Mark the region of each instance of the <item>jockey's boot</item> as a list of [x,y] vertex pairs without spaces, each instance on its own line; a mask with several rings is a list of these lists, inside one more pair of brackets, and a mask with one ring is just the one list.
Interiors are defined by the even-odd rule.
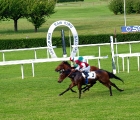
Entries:
[[84,71],[83,73],[85,74],[85,84],[88,84],[88,77],[89,75],[87,74],[89,73]]

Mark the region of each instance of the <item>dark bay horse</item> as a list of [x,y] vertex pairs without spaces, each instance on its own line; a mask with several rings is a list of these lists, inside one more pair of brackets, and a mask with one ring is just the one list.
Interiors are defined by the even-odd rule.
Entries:
[[[61,62],[56,68],[55,71],[57,72],[61,72],[63,69],[63,71],[66,70],[70,69],[70,70],[74,68],[75,67],[71,67],[71,65],[66,61]],[[94,66],[90,66],[90,71],[95,71],[99,69],[98,67]],[[77,92],[72,89],[70,89],[71,91],[76,93]],[[68,77],[72,80],[71,81],[74,79],[70,77]],[[83,90],[85,88],[84,86]]]
[[[83,77],[81,72],[80,71],[76,71],[72,72],[71,69],[71,67],[69,63],[67,62],[62,62],[55,70],[60,72],[60,74],[58,82],[61,82],[67,77],[71,78],[72,83],[69,86],[66,90],[59,94],[60,95],[62,95],[69,90],[70,90],[75,86],[77,86],[79,91],[79,98],[81,98],[82,85],[85,85],[85,78]],[[97,80],[104,85],[109,88],[110,94],[111,97],[112,95],[112,93],[111,86],[115,87],[118,91],[123,91],[123,90],[118,88],[115,84],[110,81],[110,76],[115,76],[113,73],[108,72],[101,69],[99,69],[95,71],[96,75],[96,78],[94,79],[88,79],[88,83],[91,85],[86,85],[88,86],[84,87],[84,91],[85,91],[91,87],[95,84]],[[62,67],[65,69],[61,69],[59,68],[63,66],[62,63],[69,67],[66,68]],[[122,81],[123,83],[123,80],[116,76],[115,78]]]
[[[59,71],[63,70],[73,69],[73,67],[71,67],[71,65],[66,61],[64,61],[60,63],[55,69],[56,72],[61,72]],[[121,80],[121,79],[112,73],[108,71],[104,70],[105,71],[108,73],[110,79],[113,78],[120,80]],[[99,70],[99,68],[95,66],[90,66],[90,71],[94,71]]]

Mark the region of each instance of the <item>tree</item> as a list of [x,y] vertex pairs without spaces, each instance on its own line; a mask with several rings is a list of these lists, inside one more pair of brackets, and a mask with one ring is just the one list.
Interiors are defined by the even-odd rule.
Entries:
[[133,7],[137,14],[140,14],[140,0],[135,0],[134,3]]
[[123,0],[111,0],[109,4],[109,9],[116,15],[119,13],[121,13],[122,15],[123,11]]
[[134,4],[134,0],[127,0],[126,3],[126,13],[129,14],[136,13],[136,12],[133,7]]
[[3,0],[0,0],[0,20],[4,19],[4,12],[7,7],[7,5],[3,2],[1,1]]
[[42,24],[46,22],[46,17],[50,17],[51,14],[55,13],[54,10],[56,2],[56,0],[28,0],[27,5],[28,3],[27,11],[28,15],[26,16],[29,22],[30,22],[34,25],[35,29],[35,32],[37,32],[38,28],[41,27]]
[[11,19],[14,21],[14,31],[17,31],[18,29],[18,24],[17,24],[19,19],[25,16],[26,12],[25,9],[26,5],[25,7],[26,3],[25,5],[26,1],[24,0],[0,0],[0,18],[3,19],[8,19],[6,20]]

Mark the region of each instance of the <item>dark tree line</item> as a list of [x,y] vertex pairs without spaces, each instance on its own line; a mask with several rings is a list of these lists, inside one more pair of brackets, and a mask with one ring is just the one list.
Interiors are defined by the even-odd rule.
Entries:
[[7,20],[12,19],[14,22],[14,31],[18,31],[18,20],[21,18],[27,18],[27,20],[33,24],[35,29],[35,32],[37,32],[38,28],[41,27],[42,24],[46,22],[46,17],[50,17],[51,14],[55,13],[54,8],[55,8],[56,0],[0,0],[0,20]]

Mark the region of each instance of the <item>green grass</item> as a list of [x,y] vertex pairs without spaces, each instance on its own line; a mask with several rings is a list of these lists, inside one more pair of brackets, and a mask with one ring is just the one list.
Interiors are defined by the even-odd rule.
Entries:
[[[30,38],[39,38],[46,37],[48,29],[49,29],[50,25],[56,21],[61,20],[66,20],[72,23],[75,27],[79,35],[100,34],[110,34],[114,33],[114,29],[116,29],[116,33],[119,34],[121,33],[121,26],[124,26],[124,15],[114,15],[108,8],[109,0],[85,0],[85,2],[83,2],[61,3],[57,4],[55,9],[56,13],[52,15],[51,16],[47,21],[47,22],[40,27],[38,32],[34,34],[34,28],[32,24],[25,19],[19,19],[18,24],[18,28],[19,30],[16,34],[13,30],[13,22],[12,20],[8,21],[0,21],[0,39],[9,39],[26,38],[27,36]],[[138,14],[134,14],[130,15],[126,15],[126,24],[129,25],[139,25],[139,21],[140,17]],[[59,26],[54,30],[53,35],[54,36],[61,36],[60,32],[62,28],[63,29],[65,30],[65,36],[68,36],[69,32],[68,28],[64,26]]]
[[[0,120],[65,120],[63,119],[72,120],[125,120],[138,120],[140,112],[139,110],[140,88],[140,84],[139,79],[140,75],[137,69],[136,58],[130,58],[130,73],[128,74],[125,67],[125,72],[123,72],[121,67],[120,72],[116,74],[124,80],[124,84],[114,79],[110,80],[113,82],[120,88],[124,89],[124,92],[120,92],[113,88],[112,87],[113,95],[111,98],[109,95],[109,90],[104,86],[98,82],[97,84],[88,91],[82,95],[81,99],[78,99],[78,93],[72,93],[69,91],[62,96],[58,96],[58,94],[65,90],[68,86],[70,84],[70,80],[68,78],[61,83],[61,84],[57,82],[59,74],[54,71],[55,67],[61,62],[39,63],[35,64],[35,76],[33,79],[32,75],[31,64],[24,65],[24,72],[25,78],[23,81],[21,78],[20,65],[2,66],[0,68],[0,96]],[[22,53],[20,52],[11,52],[6,54],[6,59],[8,60],[19,59],[28,59],[33,58],[33,52],[26,51]],[[101,55],[109,55],[109,59],[101,60],[101,67],[106,70],[111,71],[111,65],[110,46],[101,46]],[[80,49],[80,55],[98,55],[98,47],[84,47]],[[119,53],[130,51],[126,49],[128,45],[124,45],[119,47]],[[37,51],[38,58],[45,58],[45,53],[42,49],[42,51]],[[132,52],[138,52],[139,44],[132,45]],[[58,57],[62,56],[62,48],[56,48],[56,53]],[[92,65],[98,66],[97,64],[97,60],[91,60],[88,62]],[[73,88],[78,92],[77,87]],[[121,58],[119,61],[121,66]],[[69,48],[66,49],[69,50]]]
[[120,84],[122,83],[116,82],[118,86],[125,89],[125,91],[121,93],[113,89],[113,95],[115,96],[110,97],[109,92],[105,87],[100,84],[95,85],[91,90],[83,94],[81,100],[78,99],[78,95],[70,92],[68,92],[62,96],[58,96],[58,94],[65,89],[69,85],[69,80],[61,84],[58,84],[56,75],[50,78],[46,77],[46,78],[41,77],[31,78],[23,80],[4,80],[4,82],[1,82],[3,86],[1,92],[1,102],[2,100],[1,109],[1,120],[28,120],[60,120],[64,119],[71,120],[111,120],[109,119],[116,120],[139,120],[139,90],[138,86],[136,86],[134,82],[130,82],[125,80],[125,85]]

